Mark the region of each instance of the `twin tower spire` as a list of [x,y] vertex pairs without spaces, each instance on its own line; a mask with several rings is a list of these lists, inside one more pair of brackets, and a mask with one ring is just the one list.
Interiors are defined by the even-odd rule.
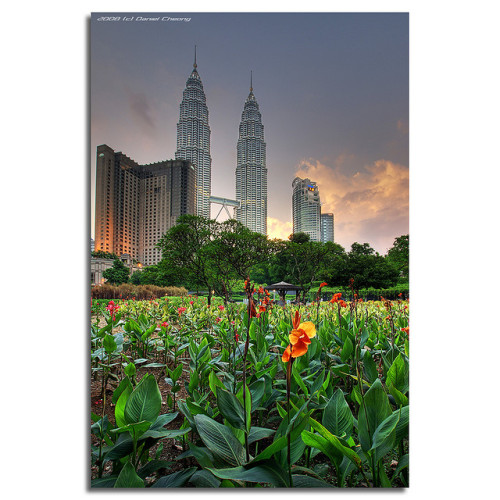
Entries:
[[[236,210],[236,219],[252,231],[267,234],[267,187],[266,144],[264,140],[264,130],[258,104],[253,93],[253,75],[251,70],[250,79],[250,93],[245,101],[240,123],[237,145],[236,196],[239,206]],[[197,71],[197,57],[195,45],[193,70],[187,81],[180,107],[180,117],[177,126],[177,150],[175,154],[176,159],[190,160],[196,171],[196,214],[210,219],[211,171],[210,138],[211,133],[208,120],[208,109],[202,82]]]

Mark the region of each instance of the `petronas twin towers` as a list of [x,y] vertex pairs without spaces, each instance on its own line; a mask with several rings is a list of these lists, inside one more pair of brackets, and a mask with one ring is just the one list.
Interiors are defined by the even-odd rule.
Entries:
[[[237,143],[236,200],[239,205],[236,209],[236,219],[252,231],[267,234],[267,186],[266,145],[264,141],[264,131],[258,104],[254,94],[251,79],[250,92],[245,102],[239,129],[239,138]],[[189,160],[196,167],[196,213],[201,216],[210,218],[211,177],[210,132],[208,120],[208,109],[201,79],[197,72],[196,53],[192,72],[187,81],[180,107],[180,118],[177,127],[177,144],[176,159]]]

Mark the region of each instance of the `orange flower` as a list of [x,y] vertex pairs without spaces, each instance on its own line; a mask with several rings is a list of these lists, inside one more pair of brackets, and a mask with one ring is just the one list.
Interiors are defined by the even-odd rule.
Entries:
[[293,328],[289,335],[290,344],[286,349],[282,357],[282,362],[289,362],[290,357],[295,358],[299,357],[305,354],[312,339],[316,334],[315,326],[311,321],[300,323],[300,316],[297,310],[292,321]]
[[342,294],[343,293],[335,293],[330,301],[331,303],[335,303],[338,302]]
[[320,289],[325,286],[327,286],[327,283],[326,282],[322,282],[319,287]]
[[263,305],[259,305],[259,314],[260,312],[264,312],[266,311],[266,307]]

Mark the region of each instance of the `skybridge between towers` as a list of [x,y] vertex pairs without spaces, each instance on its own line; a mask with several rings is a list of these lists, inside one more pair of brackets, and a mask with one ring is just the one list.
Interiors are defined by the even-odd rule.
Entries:
[[210,204],[221,205],[220,209],[215,218],[216,221],[224,208],[229,218],[232,219],[234,218],[234,212],[232,216],[230,213],[228,207],[239,208],[240,206],[240,201],[234,200],[214,196],[210,196],[209,200]]

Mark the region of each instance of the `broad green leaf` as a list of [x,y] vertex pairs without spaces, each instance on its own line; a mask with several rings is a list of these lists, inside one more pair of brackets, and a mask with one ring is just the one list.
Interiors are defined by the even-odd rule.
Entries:
[[[116,403],[115,408],[115,419],[117,427],[121,427],[127,424],[124,415],[125,407],[129,397],[133,390],[132,384],[129,381],[127,386],[126,384],[123,389]],[[127,378],[123,380],[128,380]]]
[[139,470],[137,471],[137,475],[143,479],[150,475],[154,472],[160,469],[166,469],[172,466],[175,462],[169,462],[169,461],[154,459],[156,460],[152,460]]
[[356,466],[361,467],[361,460],[356,452],[345,446],[341,443],[339,439],[335,436],[327,429],[322,425],[318,422],[311,418],[309,418],[309,422],[312,428],[328,441],[330,445],[334,447],[337,451],[346,457],[353,462]]
[[115,483],[117,479],[117,475],[112,477],[108,476],[109,477],[97,478],[93,479],[91,482],[91,488],[113,488]]
[[126,388],[130,387],[131,391],[133,389],[132,385],[128,377],[124,377],[116,389],[114,390],[112,398],[112,404],[116,404],[119,398],[122,393]]
[[346,336],[343,347],[341,351],[340,356],[343,362],[347,361],[350,357],[353,351],[353,344],[350,338]]
[[205,415],[199,414],[194,417],[197,429],[203,442],[212,453],[232,465],[242,465],[245,461],[245,451],[243,447],[237,439],[228,428]]
[[210,371],[209,378],[209,386],[214,396],[217,396],[217,388],[221,388],[224,389],[224,384],[219,380],[214,371]]
[[106,334],[103,340],[103,346],[105,349],[108,355],[113,353],[116,349],[117,345],[113,336],[109,334]]
[[152,488],[178,488],[182,486],[188,482],[197,469],[196,467],[192,467],[187,469],[170,474],[162,477],[154,484],[153,484]]
[[222,479],[227,479],[239,481],[262,483],[269,483],[277,487],[285,487],[289,486],[288,481],[288,474],[287,470],[278,465],[274,460],[270,460],[261,462],[256,465],[251,465],[222,469],[207,469],[214,475]]
[[215,477],[212,473],[207,470],[198,470],[190,479],[190,483],[199,488],[217,488],[221,485],[221,481]]
[[275,432],[275,430],[273,429],[258,427],[253,426],[250,430],[248,438],[248,443],[250,444],[256,441],[266,438],[271,437]]
[[358,435],[363,451],[368,451],[372,446],[372,439],[376,429],[388,416],[392,414],[392,410],[387,396],[379,379],[377,379],[365,394],[359,409],[358,420]]
[[130,462],[127,462],[121,471],[114,485],[114,488],[145,488],[144,482],[137,474],[133,466]]
[[306,475],[292,475],[293,487],[296,488],[332,488],[334,486],[322,480]]
[[251,394],[251,402],[252,400],[251,408],[251,412],[255,411],[259,406],[265,393],[265,379],[262,377],[255,381],[249,386],[249,390]]
[[317,449],[324,453],[337,468],[343,459],[343,455],[329,443],[327,439],[322,436],[306,430],[304,430],[301,435],[302,440],[306,445]]
[[409,403],[408,397],[406,396],[391,384],[388,384],[387,388],[389,392],[394,398],[398,406],[407,406]]
[[387,373],[386,380],[386,385],[392,385],[402,393],[405,394],[408,392],[409,386],[409,364],[400,352],[390,367]]
[[[372,450],[381,446],[384,442],[388,440],[395,429],[397,424],[400,419],[400,411],[395,411],[390,415],[378,426],[373,435],[372,440]],[[394,440],[394,436],[392,436],[392,440]]]
[[217,407],[222,414],[229,422],[233,426],[238,429],[245,429],[245,419],[244,410],[238,398],[232,393],[224,389],[220,388],[217,391]]
[[409,466],[409,456],[410,455],[406,454],[401,457],[399,461],[392,477],[391,481],[393,481],[401,471],[405,468]]
[[147,373],[141,380],[137,386],[130,395],[127,401],[124,412],[124,418],[127,423],[136,423],[145,420],[151,423],[155,421],[158,416],[161,409],[161,395],[154,376]]
[[376,365],[374,361],[370,352],[366,351],[363,357],[363,370],[366,378],[371,384],[378,378],[378,374]]
[[282,436],[274,441],[274,442],[267,447],[254,458],[251,462],[254,463],[269,459],[273,456],[278,452],[287,446],[287,436]]
[[396,433],[395,438],[395,446],[397,446],[402,439],[408,437],[409,419],[409,406],[404,406],[406,407],[401,408],[400,413],[401,411],[401,416],[399,421],[396,426],[395,433]]
[[344,395],[341,389],[337,389],[337,390],[329,401],[324,410],[322,421],[323,426],[336,436],[341,436],[345,434],[348,438],[352,433],[354,419],[351,411],[344,397]]

